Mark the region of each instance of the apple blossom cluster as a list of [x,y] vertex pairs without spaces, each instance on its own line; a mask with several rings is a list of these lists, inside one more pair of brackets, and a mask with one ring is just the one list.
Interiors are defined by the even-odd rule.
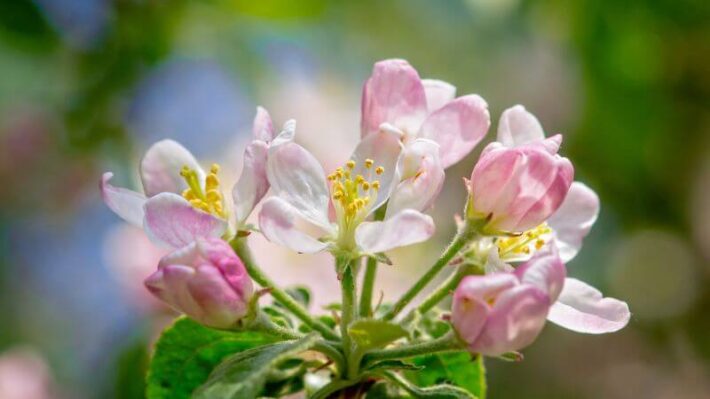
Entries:
[[[631,318],[627,304],[604,296],[597,289],[567,275],[566,263],[576,256],[599,213],[599,199],[592,189],[575,180],[572,162],[560,154],[562,135],[547,136],[537,119],[520,104],[503,111],[494,140],[484,147],[464,184],[468,193],[455,236],[436,262],[396,303],[373,306],[372,293],[378,263],[392,263],[385,253],[396,248],[424,242],[433,236],[437,224],[427,212],[435,203],[445,181],[446,169],[466,158],[485,137],[491,124],[486,100],[475,94],[456,97],[456,87],[439,80],[421,79],[415,69],[403,59],[377,62],[363,89],[361,108],[361,139],[348,160],[334,170],[325,171],[318,159],[296,141],[296,122],[289,119],[278,132],[265,108],[257,108],[252,137],[244,151],[242,174],[230,192],[222,184],[219,164],[203,169],[191,153],[175,141],[163,140],[153,145],[139,162],[143,193],[110,185],[111,173],[104,174],[100,186],[105,204],[124,220],[143,229],[154,242],[172,250],[144,282],[149,291],[177,311],[207,327],[235,332],[256,331],[271,335],[302,349],[291,354],[285,345],[280,354],[298,358],[305,350],[319,353],[325,361],[302,376],[306,380],[321,379],[313,386],[299,384],[313,398],[329,398],[357,387],[362,398],[374,382],[388,383],[389,390],[425,398],[421,392],[441,392],[442,397],[481,397],[483,393],[469,392],[449,384],[418,386],[400,371],[415,366],[406,360],[435,353],[467,351],[475,357],[521,358],[519,351],[533,343],[548,321],[576,332],[596,334],[614,332],[624,327]],[[301,253],[331,252],[342,287],[342,302],[332,307],[333,315],[313,315],[291,292],[276,285],[254,261],[248,246],[249,234],[261,234],[271,242]],[[195,390],[196,397],[261,397],[268,384],[258,379],[252,384],[225,381],[224,368],[240,366],[233,359],[218,366],[204,385]],[[415,304],[422,291],[448,269],[448,279]],[[262,347],[255,347],[244,362],[269,352]],[[287,323],[275,316],[275,306],[295,321]],[[260,305],[259,298],[270,294],[276,305]],[[258,226],[247,223],[259,203]],[[445,333],[431,331],[431,323],[445,324]],[[408,265],[395,265],[401,273],[410,273]],[[441,307],[451,297],[450,308]],[[263,367],[278,367],[275,361]]]

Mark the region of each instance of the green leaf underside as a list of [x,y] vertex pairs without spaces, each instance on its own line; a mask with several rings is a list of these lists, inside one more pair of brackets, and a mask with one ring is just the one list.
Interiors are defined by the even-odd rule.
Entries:
[[231,356],[222,362],[211,374],[207,382],[195,392],[195,399],[251,399],[259,396],[271,372],[283,362],[302,352],[312,348],[319,336],[316,332],[297,340],[272,344],[248,350]]
[[374,372],[382,370],[407,370],[414,371],[421,370],[423,367],[399,360],[387,360],[375,363],[363,370],[369,372]]
[[455,352],[451,353],[444,353],[422,356],[411,359],[411,363],[424,368],[416,371],[405,371],[404,376],[414,384],[421,387],[427,387],[439,384],[448,383],[462,388],[474,395],[479,399],[485,399],[486,391],[485,369],[482,356],[478,356],[475,360],[471,360],[471,355],[467,352]]
[[400,338],[408,336],[408,332],[400,325],[380,320],[370,319],[361,319],[351,324],[348,330],[352,338],[354,343],[358,346],[360,350],[366,350],[380,348]]
[[205,327],[186,317],[177,318],[173,325],[164,330],[156,345],[147,376],[146,399],[186,399],[191,397],[193,391],[205,382],[213,369],[226,357],[235,353],[275,342],[279,339],[262,333],[252,332],[231,332],[215,330]]

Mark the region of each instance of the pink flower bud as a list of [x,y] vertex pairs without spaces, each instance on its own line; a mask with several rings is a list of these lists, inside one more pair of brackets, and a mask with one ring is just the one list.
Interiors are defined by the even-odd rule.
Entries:
[[145,280],[145,285],[152,293],[175,309],[208,326],[216,328],[229,328],[249,313],[249,303],[253,293],[253,286],[242,262],[229,245],[221,239],[205,238],[196,241],[163,257],[158,266],[158,270]]
[[452,323],[460,339],[464,341],[472,353],[494,356],[524,348],[534,341],[544,326],[550,307],[557,299],[563,287],[566,273],[564,265],[553,246],[552,250],[538,252],[530,261],[520,266],[514,273],[497,273],[481,276],[469,276],[463,279],[454,293],[452,309]]
[[469,216],[477,218],[491,218],[486,227],[494,231],[521,232],[535,227],[542,223],[559,208],[571,185],[574,175],[574,170],[570,161],[556,153],[560,140],[559,135],[548,139],[511,148],[497,142],[489,144],[484,150],[472,173],[468,189],[471,196]]

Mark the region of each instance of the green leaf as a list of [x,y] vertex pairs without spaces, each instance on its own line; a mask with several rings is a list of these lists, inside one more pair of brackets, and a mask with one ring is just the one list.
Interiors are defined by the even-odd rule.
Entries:
[[411,396],[400,393],[399,388],[390,383],[386,381],[381,381],[374,384],[369,390],[366,395],[366,399],[411,399]]
[[319,337],[318,333],[314,333],[297,340],[277,343],[248,350],[229,357],[214,370],[206,383],[197,390],[194,397],[198,399],[211,399],[215,398],[226,399],[251,399],[259,396],[270,375],[281,364],[296,355],[311,348],[315,344]]
[[308,288],[301,286],[294,286],[286,289],[286,292],[296,300],[300,304],[305,308],[309,307],[311,300],[311,294]]
[[389,371],[382,374],[384,377],[394,384],[398,386],[409,394],[416,398],[443,399],[478,399],[474,394],[460,387],[448,384],[441,384],[423,388],[417,386],[399,374]]
[[193,391],[207,380],[210,373],[223,359],[232,354],[275,342],[276,338],[258,332],[231,332],[215,330],[207,328],[188,318],[182,317],[176,320],[173,325],[164,330],[156,345],[152,360],[150,364],[147,378],[146,399],[186,399],[191,397]]
[[444,353],[422,356],[411,359],[413,364],[424,367],[417,371],[405,371],[405,376],[416,385],[424,387],[445,383],[449,383],[462,388],[471,393],[480,399],[485,399],[486,391],[485,369],[482,356],[479,356],[473,360],[468,352],[454,352],[452,353]]
[[408,336],[408,332],[401,326],[397,324],[381,320],[369,319],[360,319],[349,326],[348,331],[354,342],[360,350],[365,351],[371,349],[380,348],[400,338]]
[[420,370],[424,367],[419,366],[399,360],[386,360],[384,361],[378,362],[371,365],[364,370],[364,372],[374,372],[382,370],[408,370],[413,371]]

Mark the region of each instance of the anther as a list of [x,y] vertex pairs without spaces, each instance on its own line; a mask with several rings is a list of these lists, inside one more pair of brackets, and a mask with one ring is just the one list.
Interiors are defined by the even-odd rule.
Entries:
[[380,166],[379,166],[375,169],[375,173],[378,175],[382,175],[380,174],[384,173],[384,167]]
[[371,168],[373,166],[374,162],[372,159],[366,159],[364,163],[365,167],[367,168]]
[[353,170],[356,165],[355,161],[351,160],[349,160],[346,164],[347,168]]
[[213,174],[218,174],[220,170],[220,169],[219,165],[215,163],[211,165],[210,172]]
[[376,180],[372,182],[371,185],[374,190],[379,190],[380,186],[380,182],[377,180]]
[[370,183],[366,181],[365,180],[362,184],[362,189],[366,191],[370,189]]

